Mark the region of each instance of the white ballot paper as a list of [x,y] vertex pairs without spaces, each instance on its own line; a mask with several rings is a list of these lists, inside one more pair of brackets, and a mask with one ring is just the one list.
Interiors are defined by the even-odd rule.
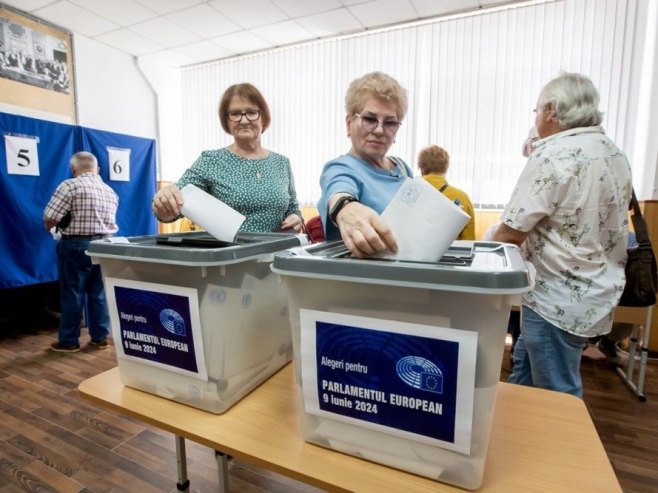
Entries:
[[381,215],[392,230],[398,246],[398,252],[380,254],[375,257],[388,259],[401,260],[434,262],[439,260],[457,237],[470,218],[463,210],[421,177],[406,180]]
[[181,208],[182,214],[201,226],[214,237],[221,241],[232,242],[246,217],[223,202],[219,200],[192,184],[187,184],[181,191],[184,202]]

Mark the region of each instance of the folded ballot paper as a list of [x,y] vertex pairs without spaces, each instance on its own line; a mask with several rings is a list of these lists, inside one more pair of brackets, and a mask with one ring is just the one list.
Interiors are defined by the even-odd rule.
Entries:
[[377,258],[429,262],[435,262],[439,260],[457,237],[470,218],[463,210],[421,177],[406,180],[402,186],[381,215],[392,230],[398,246],[397,254],[390,252],[376,255]]
[[223,202],[219,200],[192,184],[187,184],[181,191],[184,202],[181,208],[182,214],[201,226],[214,237],[221,241],[232,242],[246,217]]

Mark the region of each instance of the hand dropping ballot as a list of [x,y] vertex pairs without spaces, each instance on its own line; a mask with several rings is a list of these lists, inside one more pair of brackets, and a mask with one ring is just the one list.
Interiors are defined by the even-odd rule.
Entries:
[[188,184],[180,191],[183,196],[184,203],[181,209],[182,214],[201,226],[214,237],[221,241],[232,242],[246,217],[227,205],[194,185]]
[[392,230],[398,245],[397,254],[389,253],[377,255],[377,257],[398,260],[434,262],[439,260],[457,237],[471,217],[459,207],[421,177],[406,180],[381,215]]

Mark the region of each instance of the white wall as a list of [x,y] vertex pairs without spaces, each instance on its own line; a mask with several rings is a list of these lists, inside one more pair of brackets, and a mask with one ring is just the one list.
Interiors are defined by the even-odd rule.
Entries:
[[75,35],[74,45],[75,76],[78,113],[78,124],[87,127],[147,138],[154,138],[158,137],[157,126],[157,100],[154,92],[136,64],[134,57],[80,35]]
[[158,180],[176,181],[192,163],[183,161],[181,150],[183,136],[182,123],[181,73],[178,68],[172,68],[147,58],[139,58],[138,65],[157,94],[157,110],[156,119],[159,133],[158,138]]
[[655,57],[658,52],[658,2],[652,1],[647,3],[640,2],[638,11],[639,17],[646,20],[646,24],[638,26],[633,55],[633,72],[639,81],[639,86],[636,97],[639,102],[634,112],[635,120],[629,123],[629,131],[634,137],[632,158],[635,191],[639,199],[658,199],[658,128],[658,93],[655,89],[658,85],[658,62]]

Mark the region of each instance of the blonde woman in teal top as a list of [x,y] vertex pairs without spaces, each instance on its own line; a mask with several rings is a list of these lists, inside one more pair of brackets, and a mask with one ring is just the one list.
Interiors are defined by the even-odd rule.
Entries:
[[187,170],[176,184],[160,189],[153,199],[153,212],[161,222],[170,222],[179,218],[183,199],[179,190],[188,184],[193,184],[229,205],[246,217],[240,230],[264,232],[279,230],[293,230],[300,233],[303,225],[296,195],[294,180],[288,158],[262,147],[260,137],[270,124],[270,115],[268,106],[260,92],[251,84],[237,84],[228,88],[222,97],[219,107],[219,116],[223,129],[234,137],[234,142],[225,148],[203,152],[193,165]]

